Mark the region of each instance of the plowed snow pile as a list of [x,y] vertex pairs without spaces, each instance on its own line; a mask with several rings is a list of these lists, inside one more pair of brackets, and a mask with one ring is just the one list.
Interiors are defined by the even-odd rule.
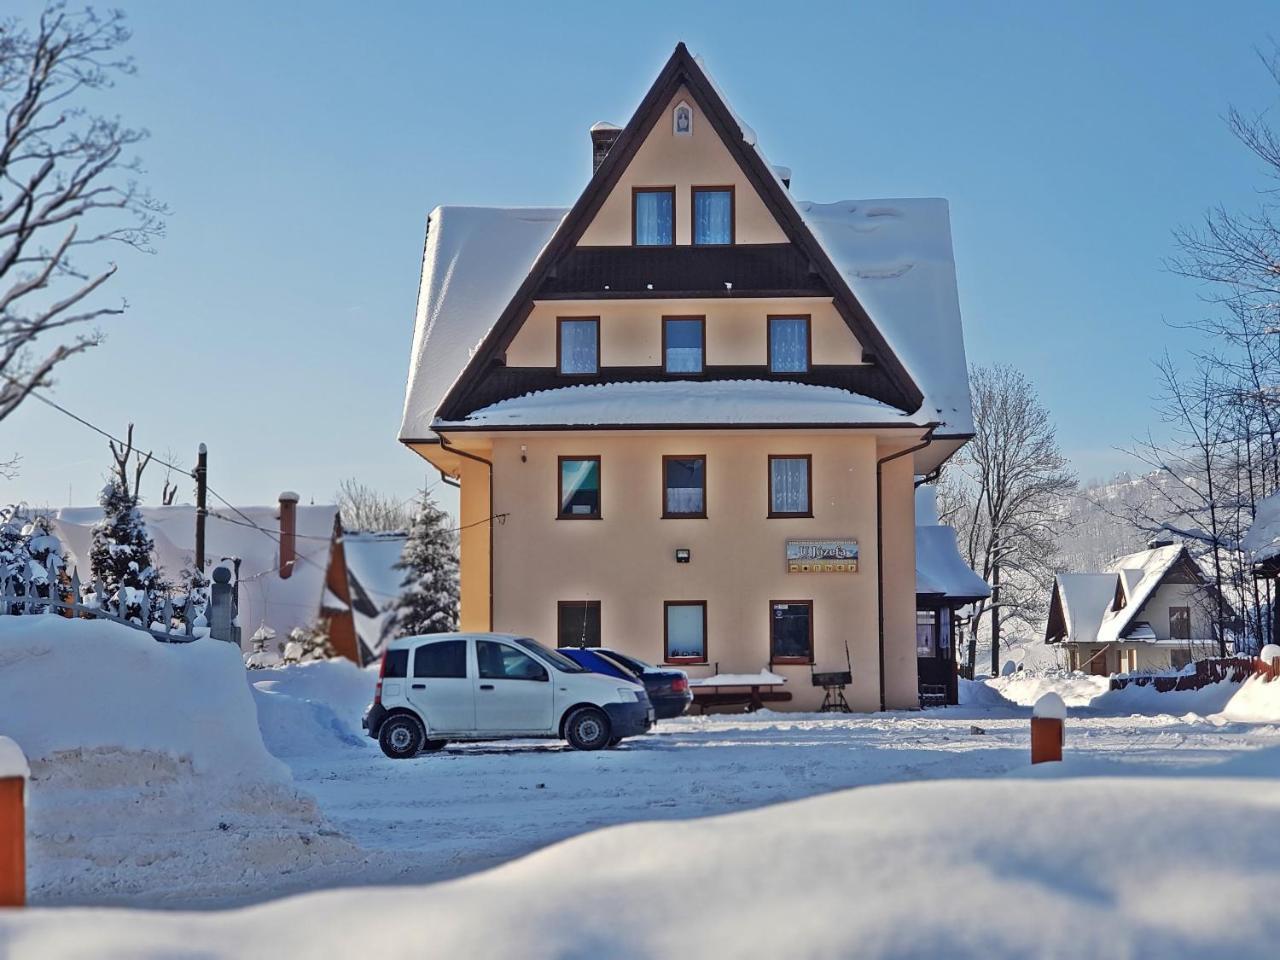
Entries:
[[281,889],[301,888],[306,871],[358,858],[358,851],[328,828],[311,799],[294,788],[288,768],[266,751],[253,698],[237,648],[208,638],[188,644],[164,644],[122,625],[42,615],[0,618],[0,733],[17,741],[32,763],[29,790],[29,884],[32,903],[217,903],[235,899],[243,885],[281,876]]
[[1274,723],[1280,722],[1280,679],[1268,681],[1261,677],[1254,676],[1247,680],[1225,706],[1221,714],[1225,719],[1234,721]]

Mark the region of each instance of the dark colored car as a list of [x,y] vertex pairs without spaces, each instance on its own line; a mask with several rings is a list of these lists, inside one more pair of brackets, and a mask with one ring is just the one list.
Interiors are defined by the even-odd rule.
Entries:
[[642,683],[654,708],[656,719],[667,719],[680,716],[685,713],[693,699],[686,672],[672,668],[662,668],[609,648],[560,648],[559,652],[594,672]]

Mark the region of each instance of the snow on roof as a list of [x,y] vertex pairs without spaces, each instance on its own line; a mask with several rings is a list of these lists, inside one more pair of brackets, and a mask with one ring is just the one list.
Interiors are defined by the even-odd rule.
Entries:
[[1114,601],[1116,586],[1116,573],[1064,573],[1057,575],[1056,581],[1066,627],[1066,640],[1070,642],[1093,641],[1096,637],[1108,610]]
[[344,534],[343,543],[352,602],[352,613],[357,635],[370,656],[379,655],[384,643],[384,632],[391,615],[389,608],[399,594],[403,573],[394,568],[401,558],[408,535],[403,533]]
[[566,209],[465,207],[441,206],[430,213],[400,440],[428,438],[437,408],[518,289],[566,213]]
[[15,741],[5,736],[0,736],[0,779],[11,778],[19,778],[26,779],[31,775],[27,759],[23,751]]
[[991,591],[987,583],[966,564],[959,551],[956,531],[947,525],[924,525],[916,527],[916,594],[940,595],[948,599],[970,602],[990,597]]
[[1242,550],[1256,563],[1261,563],[1280,555],[1280,491],[1260,500],[1256,505],[1254,521],[1242,539],[1240,545]]
[[607,131],[619,131],[623,128],[611,122],[603,121],[597,121],[591,125],[590,132]]
[[923,419],[943,421],[939,435],[973,433],[973,422],[947,201],[940,199],[896,199],[888,200],[854,200],[825,204],[797,200],[796,207],[876,326],[924,394]]
[[[1118,558],[1109,565],[1109,570],[1118,576],[1125,593],[1126,605],[1119,611],[1108,611],[1097,637],[1100,642],[1108,643],[1116,641],[1124,635],[1127,627],[1141,611],[1146,602],[1184,550],[1178,543],[1151,548]],[[1131,634],[1124,638],[1134,640],[1140,638]]]
[[689,686],[698,687],[776,685],[786,683],[786,677],[763,669],[757,674],[718,674],[708,677],[689,680]]
[[[299,505],[296,510],[297,556],[291,577],[279,577],[278,506],[257,506],[237,508],[262,530],[247,525],[244,518],[228,509],[211,511],[206,522],[206,560],[209,565],[224,557],[239,557],[239,621],[245,641],[265,622],[282,640],[292,628],[311,624],[319,616],[337,508],[332,505]],[[166,578],[176,582],[184,568],[194,564],[195,507],[187,504],[139,508],[155,544],[157,560]],[[56,529],[83,581],[90,580],[89,552],[92,541],[92,525],[103,517],[101,507],[60,508],[54,517]]]
[[726,424],[771,423],[786,424],[913,424],[913,418],[886,404],[839,388],[784,381],[742,380],[675,381],[581,384],[534,392],[481,408],[462,421],[438,422],[437,426],[519,427],[549,425]]

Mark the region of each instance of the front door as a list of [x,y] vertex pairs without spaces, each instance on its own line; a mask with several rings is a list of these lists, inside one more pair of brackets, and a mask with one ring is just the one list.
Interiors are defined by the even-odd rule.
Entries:
[[470,733],[475,727],[475,691],[468,667],[468,641],[464,639],[450,639],[425,643],[414,649],[409,678],[409,700],[427,723],[430,736],[439,733]]
[[527,653],[511,644],[499,641],[477,640],[476,648],[478,670],[475,682],[476,728],[482,732],[552,732],[553,689],[547,668]]

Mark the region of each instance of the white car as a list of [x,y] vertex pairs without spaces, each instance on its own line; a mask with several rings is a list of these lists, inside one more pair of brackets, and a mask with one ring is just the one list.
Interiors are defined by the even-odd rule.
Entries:
[[517,738],[563,738],[578,750],[594,750],[614,745],[625,737],[645,733],[654,723],[654,710],[642,685],[595,673],[525,636],[489,633],[449,633],[402,638],[390,642],[384,652],[374,701],[365,713],[363,726],[388,757],[400,759],[443,748],[448,741],[475,741]]

